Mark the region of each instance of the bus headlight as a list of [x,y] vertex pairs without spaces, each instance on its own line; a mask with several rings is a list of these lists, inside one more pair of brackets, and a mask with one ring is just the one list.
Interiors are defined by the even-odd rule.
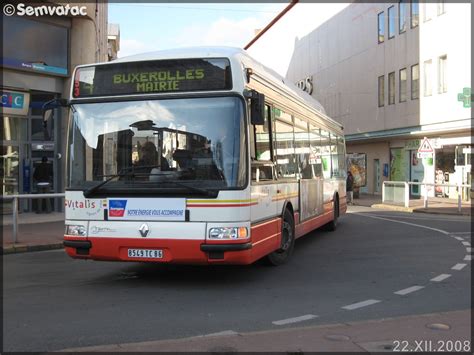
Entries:
[[220,227],[216,228],[211,228],[209,232],[209,239],[244,239],[248,237],[248,231],[246,227]]
[[65,235],[75,236],[79,236],[83,237],[86,236],[86,227],[82,225],[66,225]]

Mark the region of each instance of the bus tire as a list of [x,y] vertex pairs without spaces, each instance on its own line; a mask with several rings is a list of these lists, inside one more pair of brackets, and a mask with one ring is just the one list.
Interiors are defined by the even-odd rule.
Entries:
[[294,218],[292,214],[289,209],[285,209],[282,219],[282,226],[281,235],[282,235],[280,248],[268,255],[266,259],[269,264],[275,266],[282,265],[288,261],[293,251],[294,247],[295,237]]
[[325,230],[330,231],[334,231],[337,229],[339,213],[339,199],[337,194],[335,195],[334,196],[334,201],[333,216],[333,220],[327,224],[325,226]]

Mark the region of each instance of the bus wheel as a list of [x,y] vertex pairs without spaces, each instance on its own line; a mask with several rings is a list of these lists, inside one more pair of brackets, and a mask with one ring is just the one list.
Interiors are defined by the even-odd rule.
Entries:
[[339,200],[337,195],[335,195],[334,198],[334,207],[333,216],[334,216],[332,221],[325,225],[325,230],[331,231],[335,231],[337,229],[339,213]]
[[283,216],[281,235],[281,245],[279,249],[273,252],[267,256],[267,260],[270,265],[278,266],[283,264],[287,262],[292,253],[294,246],[295,239],[294,230],[294,219],[291,212],[287,208]]

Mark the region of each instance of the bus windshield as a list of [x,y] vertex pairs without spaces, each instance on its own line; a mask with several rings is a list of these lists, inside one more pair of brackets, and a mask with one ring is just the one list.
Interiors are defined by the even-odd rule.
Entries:
[[132,193],[136,191],[154,193],[159,193],[186,187],[188,191],[232,189],[243,187],[246,181],[245,128],[243,114],[243,101],[236,97],[215,97],[211,98],[198,98],[86,103],[74,104],[72,118],[69,126],[68,157],[68,189],[90,189],[100,184],[100,192]]

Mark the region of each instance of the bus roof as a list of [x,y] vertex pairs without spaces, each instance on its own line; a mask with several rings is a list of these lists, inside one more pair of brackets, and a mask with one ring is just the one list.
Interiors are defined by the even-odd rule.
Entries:
[[114,63],[174,59],[199,58],[228,58],[233,62],[251,68],[261,76],[284,91],[288,94],[300,100],[306,105],[320,113],[324,118],[342,129],[342,125],[329,117],[327,115],[323,106],[315,99],[310,95],[299,88],[294,83],[290,82],[273,70],[265,66],[251,57],[246,51],[240,48],[220,46],[201,46],[199,47],[191,47],[163,50],[133,55],[119,58],[110,62],[99,63],[105,65]]

